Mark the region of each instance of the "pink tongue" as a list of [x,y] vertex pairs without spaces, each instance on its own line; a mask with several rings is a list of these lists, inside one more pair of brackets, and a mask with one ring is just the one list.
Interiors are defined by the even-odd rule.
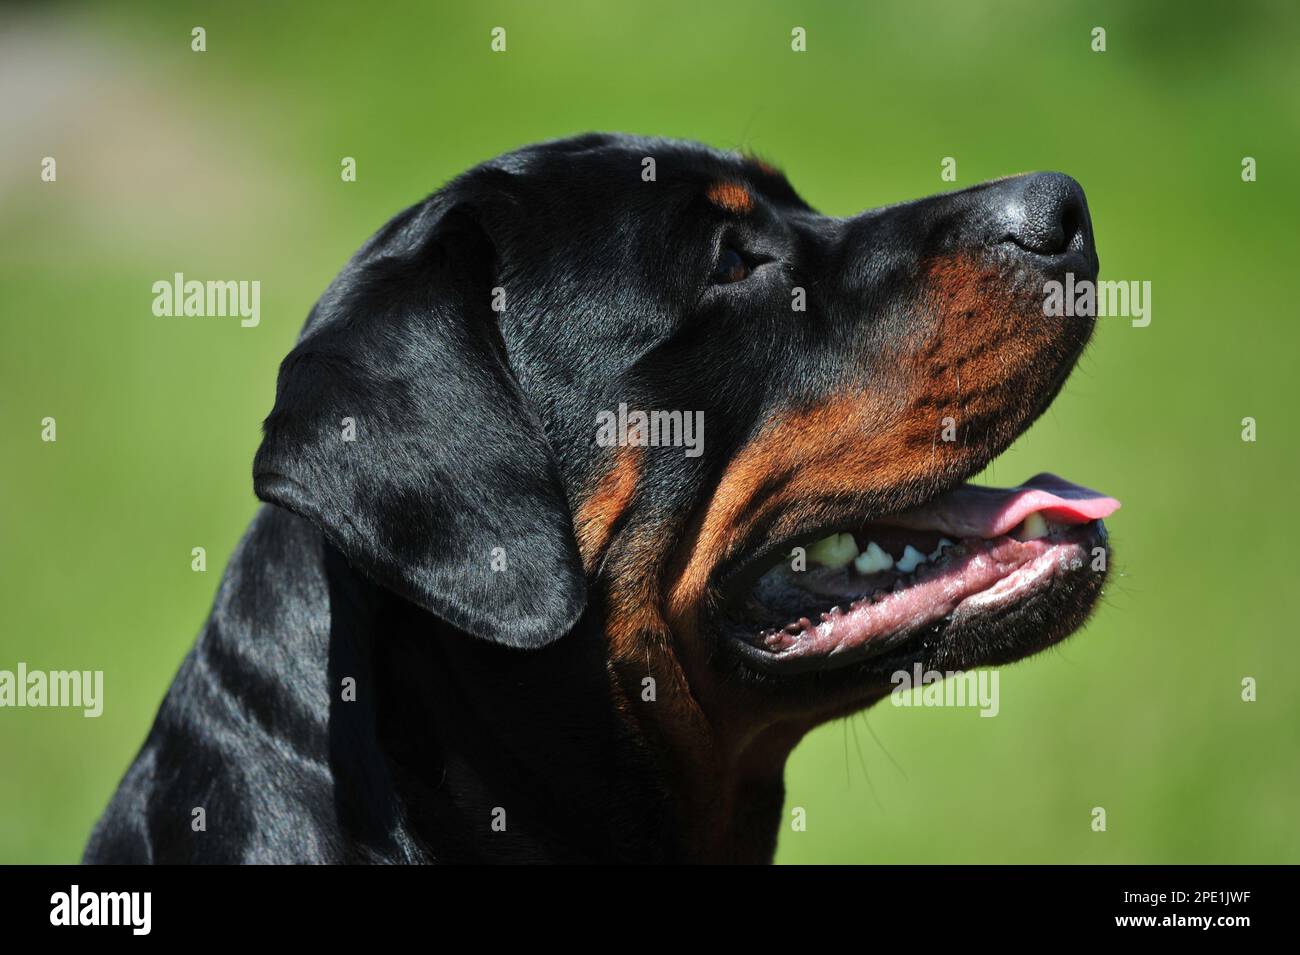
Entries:
[[1002,489],[966,484],[923,506],[889,518],[888,524],[915,530],[938,531],[954,537],[973,537],[992,538],[1007,534],[1032,513],[1040,511],[1046,520],[1067,524],[1078,524],[1107,517],[1120,507],[1120,502],[1045,472],[1032,478],[1018,488]]

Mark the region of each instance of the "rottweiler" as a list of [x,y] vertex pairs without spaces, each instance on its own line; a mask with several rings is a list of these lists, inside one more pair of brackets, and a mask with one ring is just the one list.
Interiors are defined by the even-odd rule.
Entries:
[[1008,490],[964,483],[1027,428],[1056,396],[1093,331],[1093,319],[1044,317],[1045,282],[1097,277],[1093,229],[1082,189],[1065,174],[1027,174],[840,219],[815,212],[774,166],[750,156],[674,140],[593,134],[525,147],[477,166],[382,226],[321,296],[283,365],[252,473],[261,507],[226,569],[209,618],[84,854],[87,862],[770,862],[782,815],[786,757],[809,730],[888,696],[900,671],[958,671],[1013,662],[1061,640],[1084,623],[1102,588],[1110,556],[1103,522],[1118,502],[1046,474]]

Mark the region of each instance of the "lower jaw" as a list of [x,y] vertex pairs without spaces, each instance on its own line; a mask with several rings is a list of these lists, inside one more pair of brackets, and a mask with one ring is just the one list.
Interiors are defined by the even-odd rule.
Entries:
[[732,628],[735,645],[750,664],[774,673],[798,673],[847,667],[906,651],[909,644],[921,638],[988,624],[1050,590],[1087,585],[1081,576],[1089,573],[1095,547],[1104,547],[1106,535],[1100,520],[1059,529],[1047,537],[1023,542],[1007,536],[987,540],[976,538],[961,540],[958,553],[937,566],[922,566],[901,588],[875,595],[827,597],[827,604],[777,630],[758,631]]

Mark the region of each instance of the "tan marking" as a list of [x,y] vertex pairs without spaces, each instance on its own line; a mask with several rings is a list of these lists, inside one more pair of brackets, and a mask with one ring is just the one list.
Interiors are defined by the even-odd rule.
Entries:
[[586,498],[578,509],[574,521],[579,550],[586,571],[592,574],[609,545],[614,527],[632,502],[640,475],[642,448],[634,445],[618,449],[612,467],[600,480],[591,495]]
[[706,194],[708,199],[714,204],[726,211],[738,214],[745,214],[751,212],[755,206],[755,200],[748,188],[738,183],[730,182],[716,182],[709,187]]

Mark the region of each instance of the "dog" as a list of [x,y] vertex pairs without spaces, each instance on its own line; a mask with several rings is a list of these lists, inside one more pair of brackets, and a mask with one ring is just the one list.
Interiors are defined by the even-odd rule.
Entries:
[[317,303],[282,367],[252,475],[262,505],[225,571],[211,614],[84,853],[87,863],[770,862],[776,847],[786,757],[809,729],[882,700],[900,670],[957,671],[1012,662],[1060,641],[1083,624],[1102,590],[1110,555],[1103,521],[1119,502],[1047,474],[1005,491],[964,483],[1027,428],[1057,395],[1094,329],[1091,317],[1045,318],[1043,284],[1067,275],[1095,280],[1098,263],[1086,198],[1075,180],[1057,173],[1023,175],[843,219],[817,214],[774,167],[755,158],[673,140],[592,134],[522,148],[473,168],[390,221],[358,251]]

